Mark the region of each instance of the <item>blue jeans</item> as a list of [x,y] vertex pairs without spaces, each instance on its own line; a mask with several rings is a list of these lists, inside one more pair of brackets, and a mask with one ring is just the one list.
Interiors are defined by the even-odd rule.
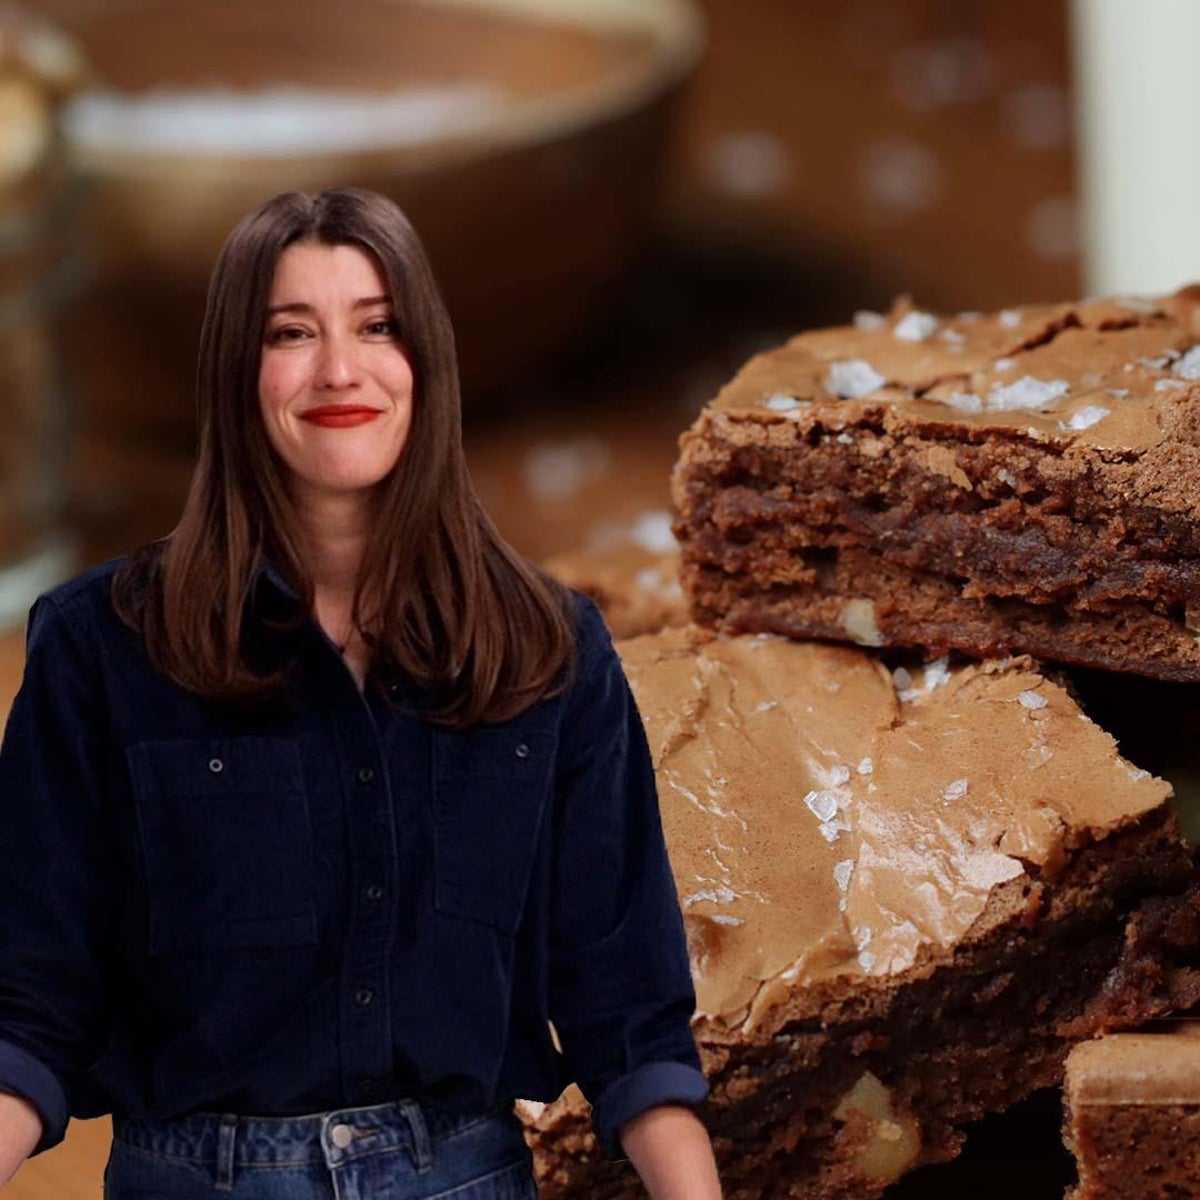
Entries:
[[403,1100],[385,1104],[291,1117],[248,1117],[203,1112],[167,1121],[113,1118],[113,1145],[104,1176],[104,1200],[537,1200],[531,1161],[518,1121],[505,1106],[482,1114],[454,1113]]

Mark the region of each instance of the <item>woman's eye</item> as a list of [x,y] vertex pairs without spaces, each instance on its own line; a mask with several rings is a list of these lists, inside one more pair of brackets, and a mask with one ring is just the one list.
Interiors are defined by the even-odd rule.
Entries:
[[398,336],[398,327],[396,321],[392,318],[377,318],[367,324],[366,329],[367,335],[393,338]]
[[291,342],[300,340],[308,335],[303,328],[295,326],[284,326],[268,331],[267,341],[272,344]]

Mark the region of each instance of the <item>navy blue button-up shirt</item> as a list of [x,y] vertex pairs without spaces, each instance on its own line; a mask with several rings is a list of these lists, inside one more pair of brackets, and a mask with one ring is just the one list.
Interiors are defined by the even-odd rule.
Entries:
[[666,857],[645,733],[616,653],[594,604],[578,596],[579,669],[569,690],[502,724],[442,731],[370,686],[364,693],[315,621],[285,633],[264,618],[284,615],[297,597],[272,570],[260,573],[250,600],[246,647],[253,658],[293,664],[286,699],[264,711],[221,705],[186,692],[153,670],[139,635],[118,621],[108,597],[116,559],[44,594],[30,610],[25,676],[5,729],[0,774],[0,1089],[27,1098],[44,1119],[40,1152],[62,1140],[69,1115],[175,1116],[199,1109],[284,1116],[421,1094],[452,1105],[483,1107],[512,1097],[551,1100],[573,1079],[593,1102],[593,1125],[610,1152],[625,1121],[658,1102],[697,1103],[707,1091],[689,1025],[694,1003],[679,909]]

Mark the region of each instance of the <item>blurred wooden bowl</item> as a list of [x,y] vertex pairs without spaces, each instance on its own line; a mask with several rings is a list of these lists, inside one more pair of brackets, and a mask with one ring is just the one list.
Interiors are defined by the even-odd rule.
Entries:
[[198,151],[183,140],[168,148],[75,137],[74,158],[90,184],[90,232],[98,270],[77,339],[78,368],[88,410],[100,419],[182,430],[190,429],[195,348],[207,276],[222,242],[240,217],[276,191],[352,184],[380,190],[400,201],[425,241],[456,325],[466,398],[519,370],[530,358],[579,330],[647,232],[657,172],[676,98],[702,50],[702,25],[689,0],[319,0],[45,0],[45,9],[78,39],[99,81],[123,95],[144,97],[155,89],[259,89],[279,85],[384,95],[403,89],[484,85],[499,99],[465,129],[409,143],[382,130],[369,144],[278,153]]

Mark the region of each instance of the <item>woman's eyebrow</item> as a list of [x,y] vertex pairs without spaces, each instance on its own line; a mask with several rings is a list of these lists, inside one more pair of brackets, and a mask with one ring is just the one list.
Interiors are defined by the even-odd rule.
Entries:
[[[268,307],[266,315],[271,316],[283,313],[310,313],[314,311],[313,306],[304,302],[291,302]],[[352,303],[355,309],[371,307],[378,305],[392,305],[391,297],[386,295],[360,298]]]

